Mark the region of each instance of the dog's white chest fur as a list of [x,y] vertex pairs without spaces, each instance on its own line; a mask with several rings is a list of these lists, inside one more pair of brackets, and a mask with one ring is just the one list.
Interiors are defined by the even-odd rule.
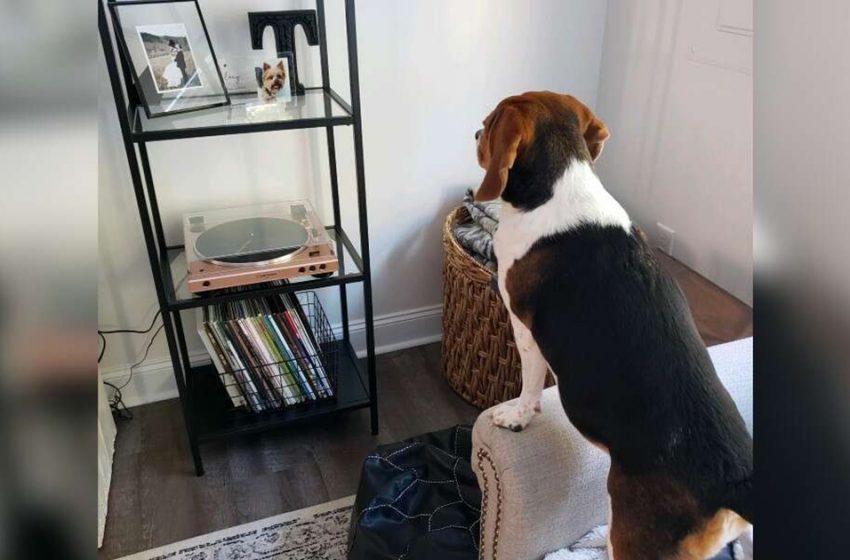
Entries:
[[[521,211],[506,203],[502,208],[499,227],[494,237],[494,247],[498,263],[499,288],[504,302],[509,312],[513,333],[522,364],[522,392],[517,403],[503,403],[493,411],[493,423],[514,430],[521,430],[528,424],[534,414],[540,410],[540,395],[543,389],[547,371],[551,369],[535,341],[530,329],[512,312],[510,295],[506,288],[506,275],[515,261],[523,257],[536,242],[542,238],[570,230],[582,224],[592,224],[621,227],[627,232],[631,232],[631,223],[625,211],[604,188],[588,162],[573,162],[555,186],[552,198],[544,204],[530,211]],[[552,371],[557,380],[558,371]]]
[[631,222],[625,210],[604,188],[588,162],[574,161],[555,185],[552,198],[542,205],[530,211],[521,211],[506,203],[501,210],[499,227],[494,237],[494,248],[498,263],[498,278],[501,295],[510,311],[510,297],[505,288],[505,279],[508,271],[515,261],[525,255],[535,242],[543,238],[572,229],[582,224],[591,224],[623,227],[627,232],[631,232]]

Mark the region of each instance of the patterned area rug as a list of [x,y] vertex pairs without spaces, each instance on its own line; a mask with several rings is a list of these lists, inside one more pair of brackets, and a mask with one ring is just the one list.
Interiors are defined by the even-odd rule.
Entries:
[[346,556],[347,534],[354,496],[344,498],[227,529],[125,557],[119,560],[333,560],[344,560]]

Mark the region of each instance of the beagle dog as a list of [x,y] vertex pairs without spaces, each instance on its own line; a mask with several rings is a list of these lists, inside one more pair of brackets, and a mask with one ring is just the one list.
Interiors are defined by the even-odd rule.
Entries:
[[506,98],[484,119],[484,128],[476,133],[478,162],[486,173],[475,197],[483,202],[501,197],[504,203],[495,240],[499,289],[508,310],[522,365],[522,391],[517,403],[497,406],[491,418],[495,424],[518,432],[540,411],[540,398],[548,369],[555,375],[563,407],[570,420],[584,436],[611,456],[608,486],[611,510],[608,553],[617,560],[697,560],[711,557],[753,523],[753,447],[743,419],[718,378],[677,283],[655,262],[651,248],[621,205],[606,191],[592,168],[610,134],[605,124],[575,97],[547,92],[533,92]]

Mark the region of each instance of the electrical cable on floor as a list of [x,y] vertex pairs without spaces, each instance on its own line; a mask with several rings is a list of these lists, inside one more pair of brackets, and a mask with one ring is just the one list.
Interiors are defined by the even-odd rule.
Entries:
[[123,420],[130,420],[134,417],[132,413],[124,403],[121,390],[113,384],[107,381],[103,381],[104,384],[110,387],[115,391],[110,401],[110,407],[113,417],[116,421]]
[[[134,417],[123,401],[122,390],[131,382],[135,368],[142,364],[147,359],[150,350],[157,336],[164,326],[162,323],[154,333],[147,345],[143,357],[129,368],[129,375],[126,381],[119,386],[109,382],[102,382],[113,389],[114,393],[109,403],[113,414],[116,420],[128,420]],[[129,329],[98,330],[98,335],[101,340],[102,346],[98,358],[98,363],[100,363],[105,353],[107,344],[106,334],[117,334],[121,333],[136,334],[145,334],[149,332],[154,328],[157,319],[160,315],[162,311],[157,311],[148,328],[143,330]]]

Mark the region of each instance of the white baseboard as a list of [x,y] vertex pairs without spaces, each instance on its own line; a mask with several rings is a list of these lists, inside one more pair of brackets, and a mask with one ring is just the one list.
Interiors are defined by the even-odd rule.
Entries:
[[[126,382],[126,387],[121,389],[123,402],[127,407],[131,407],[178,397],[178,393],[170,357],[149,360],[135,369],[130,379],[129,365],[123,365],[101,370],[101,376],[104,381],[121,388]],[[210,363],[209,356],[204,352],[197,352],[190,355],[190,362],[194,365]],[[111,397],[114,391],[107,386],[107,394]]]
[[[442,339],[442,304],[410,310],[382,315],[374,318],[375,344],[376,355],[436,342]],[[359,320],[350,322],[350,336],[353,347],[359,357],[365,356],[366,338],[365,321]],[[334,329],[339,337],[341,333],[341,326],[335,325]]]
[[[437,305],[377,316],[374,321],[376,348],[376,355],[439,341],[442,337],[442,306]],[[170,358],[167,357],[149,361],[136,368],[130,381],[122,390],[123,403],[129,407],[175,398],[178,394]],[[350,338],[357,355],[362,358],[365,354],[365,321],[359,320],[350,322]],[[102,379],[117,386],[123,385],[129,378],[129,364],[101,370]],[[211,363],[207,353],[202,350],[189,355],[192,365]],[[334,325],[334,331],[341,336],[341,325]],[[107,393],[111,396],[111,389],[107,386]]]

